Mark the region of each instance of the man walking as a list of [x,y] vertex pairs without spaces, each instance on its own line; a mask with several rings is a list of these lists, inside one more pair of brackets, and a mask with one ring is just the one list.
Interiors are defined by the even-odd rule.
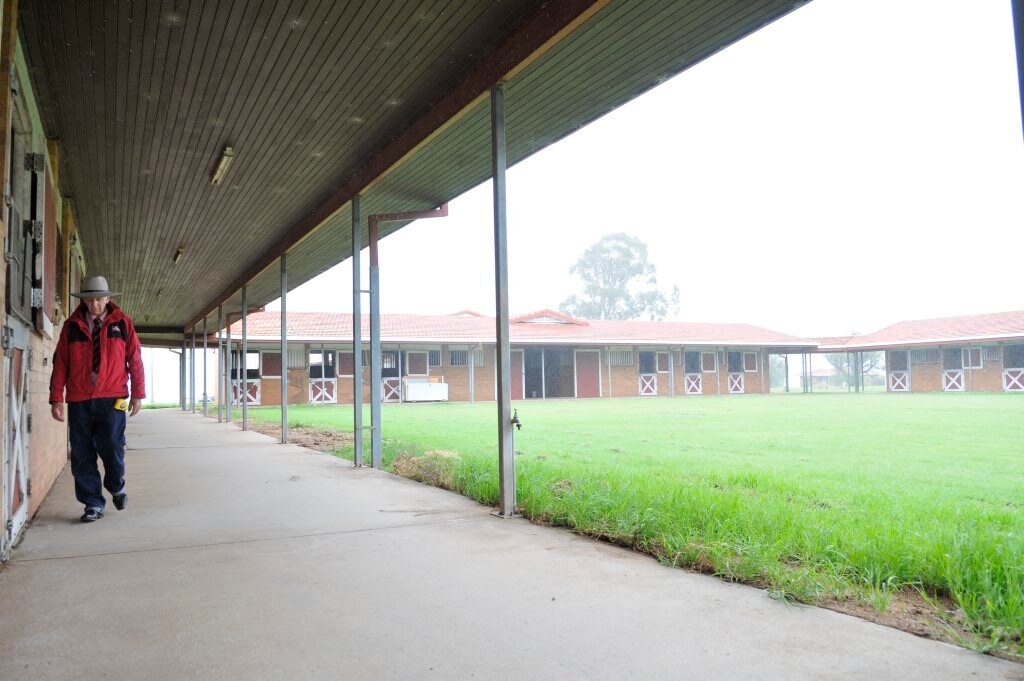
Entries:
[[[77,499],[86,506],[81,522],[92,522],[102,517],[105,506],[103,487],[109,491],[117,510],[125,509],[127,501],[124,472],[126,412],[136,416],[145,395],[145,383],[140,344],[131,320],[109,298],[121,294],[111,292],[104,276],[93,276],[82,281],[80,293],[70,294],[81,299],[81,303],[64,323],[54,356],[50,387],[51,416],[58,421],[65,421],[64,404],[66,391],[71,449],[71,465]],[[105,467],[102,485],[97,464],[97,454]]]

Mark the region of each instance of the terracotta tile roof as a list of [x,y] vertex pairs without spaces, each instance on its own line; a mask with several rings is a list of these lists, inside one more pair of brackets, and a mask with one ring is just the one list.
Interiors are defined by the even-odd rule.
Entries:
[[[587,320],[583,326],[578,323],[521,321],[510,325],[511,341],[517,343],[553,344],[724,345],[815,347],[813,341],[745,324],[716,324],[702,323]],[[389,314],[381,316],[381,337],[383,342],[495,343],[495,323],[492,317],[460,315],[419,315]],[[288,337],[294,342],[345,342],[352,338],[352,314],[292,312],[288,314]],[[280,315],[276,312],[261,312],[248,315],[247,334],[250,340],[275,340],[280,338]],[[519,319],[559,318],[573,319],[559,313],[542,312],[519,317]],[[369,336],[369,318],[363,315],[362,332],[364,340]],[[241,337],[241,321],[231,326],[232,338]]]
[[870,334],[851,338],[846,347],[853,349],[878,348],[906,345],[930,345],[941,343],[980,341],[1017,340],[1024,342],[1024,311],[1006,312],[920,320],[903,321]]

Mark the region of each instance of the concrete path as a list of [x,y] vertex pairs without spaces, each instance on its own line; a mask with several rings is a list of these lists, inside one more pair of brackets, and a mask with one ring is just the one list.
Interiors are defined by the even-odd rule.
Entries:
[[90,525],[79,524],[69,471],[65,471],[0,577],[0,679],[489,679],[924,679],[1024,679],[1022,666],[923,639],[826,610],[780,604],[758,590],[661,566],[650,558],[521,520],[502,521],[466,498],[368,469],[354,469],[346,462],[198,416],[171,410],[144,412],[130,422],[128,462],[129,506]]

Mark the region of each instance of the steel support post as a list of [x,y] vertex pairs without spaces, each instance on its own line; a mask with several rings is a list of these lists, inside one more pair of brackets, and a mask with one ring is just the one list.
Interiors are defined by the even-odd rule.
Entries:
[[608,376],[608,396],[610,399],[613,395],[612,386],[612,371],[610,357],[610,347],[606,346],[605,349],[605,353]]
[[865,392],[864,376],[864,372],[863,368],[864,364],[863,357],[863,352],[859,351],[856,353],[857,359],[858,387],[858,392]]
[[1011,0],[1011,6],[1012,20],[1014,28],[1017,62],[1018,83],[1022,120],[1024,120],[1024,0]]
[[321,342],[320,349],[321,360],[320,395],[321,402],[324,399],[326,382],[326,368],[327,364],[324,344]]
[[475,360],[476,346],[470,346],[469,369],[469,400],[471,403],[475,402]]
[[785,385],[785,392],[788,393],[790,392],[789,376],[788,353],[783,355],[784,359]]
[[673,397],[675,396],[675,383],[674,368],[675,364],[674,360],[675,356],[675,351],[669,349],[669,372],[670,392],[670,396]]
[[189,389],[190,401],[190,407],[192,414],[196,413],[195,392],[195,365],[196,343],[196,335],[195,326],[192,329],[192,338],[190,360],[190,385]]
[[[541,350],[541,375],[542,383],[541,398],[546,400],[546,354],[545,349],[542,345]],[[525,369],[525,350],[523,355],[523,359],[524,371]]]
[[232,373],[235,366],[233,346],[231,340],[231,327],[230,314],[226,316],[225,365],[225,418],[227,422],[232,422],[232,404],[234,400],[234,382],[232,378]]
[[[721,366],[722,362],[720,361],[725,353],[717,349],[715,350],[716,368],[716,394],[719,395],[721,394]],[[727,355],[725,355],[726,361],[727,359]]]
[[286,254],[282,254],[280,261],[280,273],[281,327],[281,424],[281,444],[288,443],[288,352],[287,329],[287,267]]
[[353,423],[354,449],[353,464],[357,467],[363,466],[362,397],[362,378],[361,299],[362,295],[361,272],[361,233],[360,196],[355,196],[352,200],[352,262],[353,284],[352,317],[353,339]]
[[381,428],[381,400],[382,364],[380,334],[378,236],[377,224],[371,221],[369,225],[370,267],[370,333],[371,355],[370,359],[371,405],[371,467],[380,469],[381,463],[382,433]]
[[508,518],[516,513],[516,497],[513,430],[511,418],[511,356],[509,331],[507,224],[506,185],[505,172],[507,163],[506,152],[504,93],[504,84],[499,82],[491,88],[491,125],[494,232],[496,322],[496,336],[498,349],[498,387],[497,391],[498,409],[499,463],[499,516]]
[[209,417],[208,409],[207,376],[208,335],[207,319],[204,316],[203,323],[203,349],[204,353],[203,357],[202,366],[203,379],[202,382],[203,388],[202,392],[203,406],[203,417]]
[[766,390],[765,381],[766,369],[766,365],[768,354],[766,350],[762,349],[760,355],[760,371],[761,393],[765,394],[770,391],[770,389]]
[[223,326],[223,305],[218,305],[217,327],[215,331],[217,342],[217,384],[215,390],[218,397],[217,402],[217,416],[218,422],[223,422],[223,416],[222,409],[223,405],[223,395],[222,388],[224,383],[223,378],[224,363],[223,350],[223,340],[221,334],[221,329]]
[[239,365],[241,380],[241,385],[240,396],[242,411],[242,430],[248,430],[248,420],[247,415],[248,399],[247,364],[247,316],[248,312],[247,299],[247,285],[243,283],[242,290],[242,330],[241,349]]
[[183,331],[183,336],[181,349],[181,353],[179,359],[179,386],[180,404],[182,411],[187,411],[187,396],[186,385],[187,377],[186,362],[187,342]]

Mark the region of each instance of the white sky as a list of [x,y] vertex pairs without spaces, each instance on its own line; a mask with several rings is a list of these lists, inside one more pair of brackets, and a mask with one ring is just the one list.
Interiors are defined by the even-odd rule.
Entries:
[[[514,314],[558,305],[579,287],[567,272],[584,248],[609,232],[625,231],[647,243],[663,289],[677,283],[683,293],[679,320],[749,323],[797,335],[832,335],[872,331],[899,320],[1024,309],[1020,274],[1024,245],[1020,201],[1024,188],[1024,151],[1009,0],[816,0],[511,169],[508,174],[510,306]],[[381,241],[382,312],[440,314],[467,308],[494,315],[491,191],[489,181],[450,203],[450,218],[420,221]],[[288,294],[289,311],[351,312],[351,269],[346,262]],[[177,399],[177,361],[168,360],[170,368],[157,401]]]
[[[1021,309],[1020,260],[1024,247],[1020,202],[1024,180],[1024,157],[1010,3],[1002,0],[816,0],[511,169],[508,174],[510,306],[513,314],[558,305],[579,287],[567,272],[584,248],[613,230],[633,234],[648,244],[663,289],[677,283],[682,290],[681,320],[745,322],[803,336],[872,331],[899,320]],[[381,304],[383,313],[446,313],[468,308],[494,315],[491,197],[489,181],[451,202],[449,219],[422,220],[381,241]],[[288,294],[289,311],[351,312],[351,268],[345,263]]]

